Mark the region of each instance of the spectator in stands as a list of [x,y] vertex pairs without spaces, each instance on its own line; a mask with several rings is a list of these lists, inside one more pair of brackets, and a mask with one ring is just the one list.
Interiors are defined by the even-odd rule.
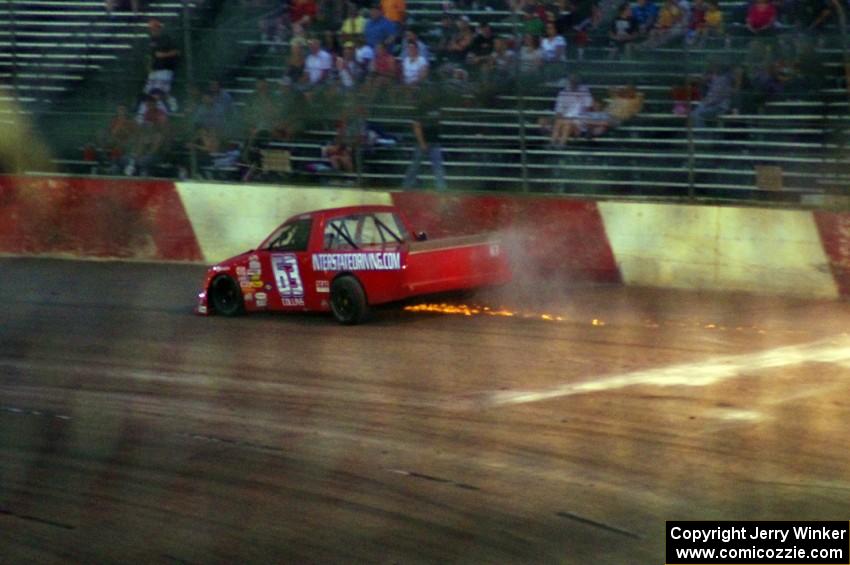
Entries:
[[659,47],[682,35],[686,32],[688,22],[685,13],[677,0],[665,0],[660,10],[655,24],[649,34],[649,38],[640,46],[643,48],[654,48]]
[[556,27],[559,34],[565,37],[569,34],[573,32],[574,27],[578,22],[577,18],[578,14],[576,4],[571,0],[557,0],[557,15],[555,21]]
[[575,125],[577,132],[574,136],[580,135],[589,138],[594,138],[602,135],[607,132],[612,125],[611,117],[604,109],[602,102],[592,96],[592,101],[590,106],[581,112],[575,121]]
[[475,88],[469,79],[469,74],[464,68],[455,67],[447,69],[449,73],[448,77],[444,82],[444,105],[461,106],[471,107],[473,103],[471,95],[475,92]]
[[289,12],[290,21],[293,25],[297,24],[305,28],[309,27],[315,21],[317,14],[317,5],[315,0],[293,0]]
[[430,32],[431,42],[438,59],[437,64],[441,63],[447,56],[449,47],[457,30],[457,25],[450,14],[444,13],[441,19],[440,26]]
[[753,36],[760,37],[767,37],[774,33],[778,13],[775,6],[767,0],[754,0],[747,10],[746,27]]
[[486,62],[482,67],[482,72],[483,80],[494,85],[502,85],[507,81],[514,78],[516,69],[515,55],[514,51],[508,48],[508,43],[506,39],[502,37],[496,37],[494,41],[494,51]]
[[556,100],[554,111],[551,139],[551,143],[557,147],[563,146],[571,138],[581,134],[581,115],[593,106],[593,98],[589,88],[580,82],[578,75],[571,75],[567,80],[565,86],[559,93]]
[[617,17],[612,23],[611,29],[609,33],[609,58],[613,58],[619,55],[630,57],[631,45],[639,36],[639,31],[637,22],[632,13],[632,8],[628,3],[624,3],[619,8]]
[[693,102],[699,101],[702,97],[702,93],[699,86],[701,86],[687,77],[683,83],[676,84],[672,87],[670,92],[674,103],[672,109],[672,113],[677,116],[687,117],[690,112]]
[[793,17],[793,23],[802,31],[809,33],[816,33],[822,30],[825,25],[831,21],[833,13],[833,7],[830,0],[797,0],[794,4]]
[[393,43],[400,32],[400,29],[397,23],[391,21],[384,16],[379,6],[372,6],[370,13],[370,18],[364,28],[364,35],[367,43],[374,48],[379,44],[389,45]]
[[[403,44],[406,45],[407,43],[412,41],[417,43],[418,49],[421,56],[427,60],[430,60],[430,56],[429,49],[426,43],[422,41],[414,31],[409,28],[404,34]],[[404,53],[403,49],[401,53],[400,51],[400,56],[404,57]]]
[[215,154],[221,150],[221,142],[219,137],[215,130],[201,126],[196,129],[193,139],[185,144],[185,148],[189,151],[194,151],[196,156],[198,168],[206,169],[212,166]]
[[441,113],[439,92],[431,90],[418,97],[416,106],[415,115],[411,125],[415,141],[412,160],[407,170],[403,184],[404,189],[411,189],[416,185],[422,160],[426,154],[431,162],[437,190],[445,190],[446,186],[442,152],[440,141],[440,129]]
[[265,130],[271,132],[279,120],[279,116],[280,100],[273,96],[267,80],[262,77],[255,82],[255,91],[249,99],[245,107],[243,120],[245,125],[249,132]]
[[540,42],[538,37],[527,34],[523,38],[523,45],[520,51],[519,57],[520,61],[520,71],[523,76],[530,77],[536,75],[541,71],[543,63],[543,54],[540,48]]
[[689,45],[694,45],[703,34],[706,23],[705,19],[707,14],[708,6],[705,0],[693,0],[691,5],[689,21],[687,26],[686,39]]
[[291,25],[292,35],[290,42],[290,47],[300,46],[306,52],[308,43],[308,39],[306,31],[304,26],[296,23]]
[[[334,32],[338,30],[343,20],[344,8],[343,0],[321,0],[317,2],[317,14],[312,28],[322,30],[326,32]],[[330,44],[326,42],[326,47],[330,49]]]
[[554,22],[548,22],[545,26],[545,35],[541,41],[541,47],[544,65],[560,64],[566,62],[566,50],[567,46],[565,38],[558,34],[556,26]]
[[375,52],[373,48],[365,42],[365,39],[361,34],[355,42],[356,47],[355,50],[355,59],[359,65],[363,68],[364,72],[368,72],[375,57]]
[[321,87],[329,77],[333,67],[333,58],[327,51],[323,49],[318,39],[312,39],[309,43],[309,48],[310,52],[305,61],[305,73],[302,77],[302,87],[305,92],[310,93],[307,97],[308,101],[312,101],[314,92]]
[[288,140],[292,139],[303,128],[304,100],[303,95],[293,87],[293,83],[285,77],[281,82],[277,98],[279,106],[278,113],[278,118],[274,126],[271,130],[271,135],[272,139]]
[[213,80],[209,82],[208,91],[212,97],[217,112],[224,116],[226,122],[230,122],[232,120],[234,108],[232,96],[226,91],[221,88],[221,83],[217,80]]
[[127,105],[121,104],[116,108],[116,112],[109,124],[100,141],[104,156],[109,168],[110,173],[118,172],[120,163],[128,154],[134,142],[138,126],[129,114]]
[[208,91],[202,95],[201,102],[191,119],[193,128],[204,127],[208,129],[212,129],[220,133],[226,131],[228,125],[226,116],[221,111],[220,107],[216,106],[212,95]]
[[427,79],[429,70],[429,63],[419,52],[418,44],[414,41],[409,41],[407,45],[406,55],[402,62],[402,72],[403,84],[409,88],[418,87]]
[[335,63],[335,67],[339,82],[340,87],[343,92],[350,92],[355,90],[360,84],[364,78],[365,70],[356,60],[354,43],[349,41],[344,44],[343,55],[336,57]]
[[387,47],[381,43],[376,46],[374,58],[370,65],[368,77],[368,94],[370,99],[375,100],[383,100],[394,94],[399,75],[399,63],[389,52]]
[[718,4],[718,0],[708,0],[705,15],[704,26],[698,31],[697,46],[703,46],[705,42],[713,37],[724,39],[725,47],[729,47],[728,37],[726,36],[724,24],[724,15]]
[[641,111],[644,101],[644,94],[637,91],[633,84],[622,87],[615,87],[610,90],[610,95],[606,110],[610,117],[609,124],[612,127],[618,127],[635,116]]
[[532,35],[536,37],[542,36],[545,30],[544,22],[542,18],[543,14],[539,12],[534,5],[528,5],[525,9],[523,17],[522,31],[524,35]]
[[406,17],[406,4],[405,0],[381,0],[380,3],[382,13],[387,19],[396,24],[399,28],[404,24]]
[[292,84],[300,84],[304,82],[306,61],[305,49],[298,43],[293,43],[290,52],[287,62],[284,76],[290,80]]
[[148,77],[144,92],[149,93],[156,88],[166,93],[170,93],[174,74],[181,53],[173,39],[164,31],[162,23],[156,19],[150,19],[148,25],[150,40],[150,59],[148,67]]
[[333,57],[341,55],[342,51],[342,43],[340,43],[338,34],[330,30],[325,30],[323,34],[323,39],[321,42],[324,49]]
[[483,66],[490,64],[492,60],[492,55],[494,50],[495,38],[490,23],[484,22],[479,26],[478,31],[470,46],[467,63],[480,72]]
[[642,107],[643,101],[643,95],[637,92],[632,85],[620,88],[612,88],[609,93],[609,100],[606,106],[599,101],[594,99],[593,106],[579,115],[579,128],[584,136],[592,138],[598,137],[622,124],[636,115]]
[[291,28],[291,23],[289,17],[288,6],[281,6],[271,12],[259,17],[258,22],[258,26],[260,33],[260,41],[263,43],[273,43],[270,52],[277,52],[279,46],[283,43]]
[[138,171],[142,176],[148,176],[151,168],[159,159],[161,150],[165,147],[169,137],[169,120],[166,112],[157,106],[157,100],[152,96],[148,95],[145,99],[145,111],[140,122],[132,151],[124,170],[125,175],[132,176]]
[[451,62],[457,64],[464,64],[475,37],[468,18],[465,16],[457,20],[457,28],[449,43],[445,53],[446,58]]
[[707,81],[708,85],[704,96],[692,114],[694,126],[698,128],[705,128],[707,120],[713,120],[730,110],[734,93],[734,76],[731,69],[725,65],[712,65]]
[[657,6],[653,0],[637,0],[637,2],[632,8],[632,14],[638,26],[638,32],[642,37],[646,37],[654,27],[659,15],[659,11]]
[[141,101],[137,110],[136,117],[137,123],[141,124],[144,120],[144,116],[147,110],[147,99],[152,97],[157,108],[169,116],[176,113],[178,109],[177,103],[175,98],[167,95],[162,91],[158,89],[154,89],[146,96]]
[[574,28],[576,32],[574,41],[576,48],[576,56],[578,60],[583,60],[585,48],[592,42],[600,39],[607,40],[607,30],[603,29],[602,24],[605,18],[599,3],[593,0],[579,6],[576,18],[579,22]]
[[329,160],[332,170],[348,173],[353,173],[355,169],[353,156],[355,150],[365,142],[366,134],[366,124],[357,110],[346,108],[337,126],[335,141],[322,149],[323,156]]
[[799,37],[796,43],[797,54],[794,66],[795,71],[787,85],[787,93],[799,96],[812,93],[818,98],[822,95],[821,90],[826,85],[827,74],[822,59],[815,50],[814,40],[804,37]]
[[367,20],[364,13],[362,13],[353,2],[346,3],[346,16],[342,23],[339,32],[343,42],[352,41],[356,41],[363,36],[364,31]]

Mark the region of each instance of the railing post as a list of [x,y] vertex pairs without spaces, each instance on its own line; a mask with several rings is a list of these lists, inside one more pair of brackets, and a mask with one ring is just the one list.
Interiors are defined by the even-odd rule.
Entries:
[[[189,0],[182,0],[182,15],[183,39],[183,57],[186,67],[186,78],[184,88],[185,101],[183,106],[184,110],[191,97],[191,89],[194,79],[191,27],[191,20]],[[198,166],[197,153],[193,142],[190,149],[190,177],[194,179],[198,178]]]
[[689,64],[690,56],[687,36],[683,43],[684,47],[684,58],[685,84],[687,95],[687,108],[686,121],[688,148],[687,169],[688,167],[688,198],[694,201],[695,197],[695,148],[693,118],[692,82],[690,74]]
[[527,153],[527,145],[525,121],[524,106],[523,81],[521,74],[520,56],[521,46],[521,36],[519,33],[519,24],[516,4],[512,6],[512,30],[515,41],[515,50],[514,71],[517,88],[516,92],[517,98],[517,110],[520,139],[521,173],[523,192],[529,192]]
[[21,109],[19,89],[17,46],[17,28],[15,2],[10,0],[9,5],[9,12],[11,28],[11,38],[10,38],[12,58],[12,82],[14,102],[15,112],[21,114]]

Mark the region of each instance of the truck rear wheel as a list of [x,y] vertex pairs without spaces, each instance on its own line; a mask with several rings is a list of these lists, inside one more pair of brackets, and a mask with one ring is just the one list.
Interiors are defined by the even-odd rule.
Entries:
[[354,277],[346,275],[335,279],[331,286],[331,308],[336,320],[345,325],[354,325],[360,323],[367,317],[369,309],[365,293],[361,285]]

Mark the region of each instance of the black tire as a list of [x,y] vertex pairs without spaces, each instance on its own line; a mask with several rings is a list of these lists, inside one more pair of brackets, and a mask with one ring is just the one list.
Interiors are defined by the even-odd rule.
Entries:
[[364,290],[359,282],[353,276],[340,276],[332,282],[330,295],[332,312],[337,321],[345,325],[354,325],[362,322],[368,316],[369,308]]
[[209,298],[213,311],[218,314],[225,316],[236,316],[244,313],[244,305],[243,296],[240,288],[236,281],[231,277],[227,275],[220,275],[211,282],[209,289]]

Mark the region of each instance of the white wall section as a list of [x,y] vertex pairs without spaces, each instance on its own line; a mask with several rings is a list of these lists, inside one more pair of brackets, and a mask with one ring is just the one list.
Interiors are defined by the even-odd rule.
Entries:
[[599,207],[611,245],[625,284],[630,285],[695,289],[733,290],[814,297],[837,298],[839,294],[814,219],[812,212],[751,208],[640,203],[600,202]]

